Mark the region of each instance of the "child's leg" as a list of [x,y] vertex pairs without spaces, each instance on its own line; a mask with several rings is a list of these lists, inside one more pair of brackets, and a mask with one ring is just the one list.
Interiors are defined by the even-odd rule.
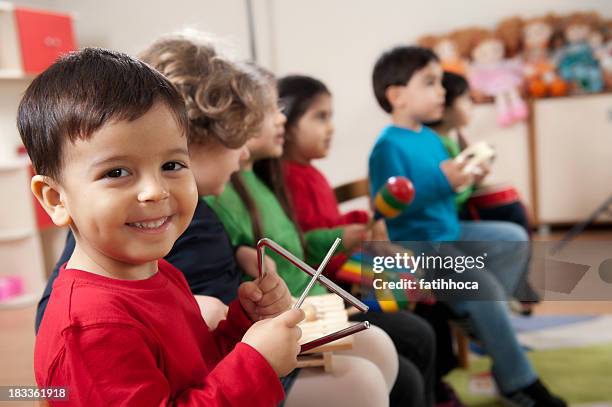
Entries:
[[396,349],[390,337],[381,329],[371,324],[371,328],[353,335],[353,348],[350,350],[335,352],[335,354],[353,356],[359,357],[370,361],[379,369],[384,379],[387,386],[387,390],[390,391],[396,380],[398,373],[398,357]]
[[325,372],[319,368],[301,369],[296,380],[288,394],[285,403],[285,407],[339,406],[364,407],[389,405],[389,397],[385,381],[379,369],[369,360],[351,356],[334,354],[333,359],[332,372]]
[[475,256],[487,255],[485,263],[488,271],[495,275],[508,295],[512,295],[520,282],[526,275],[530,251],[527,232],[521,227],[509,222],[487,221],[472,222],[464,220],[461,224],[461,235],[460,240],[464,241],[458,245],[462,251]]
[[492,372],[501,391],[505,393],[514,392],[531,384],[537,379],[537,375],[533,369],[517,339],[509,318],[507,303],[504,301],[505,295],[504,290],[495,277],[488,273],[483,273],[479,271],[466,271],[464,276],[467,280],[478,281],[480,290],[486,290],[488,301],[457,301],[449,303],[450,308],[459,316],[467,317],[474,334],[481,342],[493,362]]
[[[352,315],[351,320],[359,321],[368,320],[374,325],[384,330],[391,338],[399,355],[399,370],[398,377],[391,393],[391,404],[402,404],[408,392],[414,403],[416,396],[425,405],[432,405],[434,398],[434,385],[436,378],[436,336],[430,325],[423,319],[408,311],[401,311],[394,313],[371,312],[364,314]],[[416,405],[411,402],[404,405]],[[414,379],[415,374],[420,377]]]

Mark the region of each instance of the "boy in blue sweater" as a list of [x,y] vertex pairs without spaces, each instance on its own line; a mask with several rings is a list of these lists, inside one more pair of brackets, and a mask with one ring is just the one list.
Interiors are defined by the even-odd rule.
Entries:
[[[443,116],[445,91],[441,83],[443,71],[436,55],[429,50],[417,47],[396,47],[384,53],[376,63],[372,77],[375,96],[379,104],[391,117],[391,124],[383,129],[374,146],[369,159],[370,190],[374,195],[391,176],[405,176],[413,182],[415,189],[415,199],[397,218],[385,219],[390,239],[396,241],[425,241],[429,242],[464,241],[471,243],[461,245],[461,249],[478,254],[487,253],[487,272],[467,270],[462,276],[478,283],[487,293],[487,301],[449,301],[448,305],[457,316],[467,318],[475,335],[493,360],[492,372],[502,396],[510,405],[535,407],[546,406],[557,407],[566,405],[563,401],[549,393],[541,382],[517,341],[509,320],[505,298],[515,290],[530,254],[526,248],[527,235],[521,227],[507,222],[460,222],[457,215],[455,200],[456,191],[473,182],[473,175],[463,171],[464,165],[450,159],[437,134],[421,123],[439,120]],[[500,244],[499,241],[516,242],[509,251],[509,243]]]

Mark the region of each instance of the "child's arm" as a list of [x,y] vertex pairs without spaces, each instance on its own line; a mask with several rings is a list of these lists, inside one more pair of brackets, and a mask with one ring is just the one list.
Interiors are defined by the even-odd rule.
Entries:
[[370,221],[371,216],[369,212],[365,210],[353,210],[342,214],[341,220],[343,225],[352,224],[366,224]]
[[[71,405],[156,406],[225,406],[229,405],[272,406],[277,404],[283,399],[283,390],[275,371],[262,355],[250,345],[243,343],[238,344],[233,351],[223,358],[202,381],[176,395],[170,393],[171,386],[159,365],[162,350],[158,348],[158,343],[133,326],[116,323],[95,326],[72,328],[65,331],[66,347],[56,359],[47,383],[42,384],[46,386],[68,386]],[[214,349],[210,349],[214,355],[218,352]]]
[[309,231],[316,228],[331,228],[339,225],[330,222],[329,218],[321,215],[320,211],[317,207],[317,192],[314,185],[306,178],[294,176],[289,176],[286,173],[285,181],[288,188],[288,195],[295,210],[295,217],[302,231]]
[[413,201],[405,211],[419,210],[431,203],[447,197],[455,193],[447,178],[441,168],[435,168],[430,174],[411,174],[408,163],[409,158],[406,154],[402,154],[397,147],[388,142],[384,142],[376,145],[370,157],[369,165],[370,189],[372,196],[375,196],[377,192],[387,181],[390,177],[397,176],[404,176],[410,179],[414,186],[415,192],[415,196]]
[[[329,249],[337,238],[343,238],[344,231],[344,227],[339,227],[333,228],[314,229],[304,234],[306,258],[306,262],[309,264],[319,264],[324,258]],[[345,251],[348,248],[346,248],[343,241],[339,249]]]

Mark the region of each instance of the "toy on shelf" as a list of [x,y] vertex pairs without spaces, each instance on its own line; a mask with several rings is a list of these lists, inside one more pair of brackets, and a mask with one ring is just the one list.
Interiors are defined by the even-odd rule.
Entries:
[[604,82],[604,87],[607,89],[612,89],[612,20],[606,20],[601,27],[601,31],[594,32],[589,41],[594,50],[595,56],[598,60],[601,68]]
[[23,281],[20,277],[16,276],[0,276],[0,303],[10,300],[23,294],[24,292],[24,285]]
[[574,13],[563,19],[562,26],[562,31],[566,44],[557,52],[557,66],[559,73],[563,79],[574,84],[577,92],[584,93],[593,93],[603,91],[603,78],[601,68],[589,40],[593,32],[598,29],[601,21],[597,13]]
[[527,85],[527,91],[530,96],[538,98],[549,96],[557,97],[567,94],[568,88],[567,83],[557,75],[555,64],[552,61],[549,49],[553,35],[557,22],[557,18],[553,15],[530,19],[525,21],[522,28],[523,53],[523,57],[525,61],[525,73]]
[[485,96],[493,97],[497,108],[497,121],[502,126],[507,126],[525,119],[528,114],[528,107],[521,97],[519,90],[523,84],[523,65],[518,58],[507,59],[506,48],[501,36],[493,31],[481,32],[471,41],[472,46],[470,53],[472,60],[468,74],[471,89],[475,92]]
[[468,62],[463,57],[459,48],[459,45],[453,34],[438,36],[431,35],[422,37],[418,40],[418,44],[424,47],[432,49],[438,57],[444,71],[452,72],[460,75],[464,75],[466,74]]

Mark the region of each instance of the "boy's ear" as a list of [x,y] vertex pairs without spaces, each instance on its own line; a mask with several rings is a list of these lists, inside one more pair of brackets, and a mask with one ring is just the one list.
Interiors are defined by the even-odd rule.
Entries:
[[71,224],[71,218],[63,202],[59,186],[52,178],[40,175],[34,175],[31,181],[31,190],[43,208],[51,218],[55,225],[60,226],[65,226]]
[[385,92],[385,95],[391,107],[396,107],[398,103],[398,101],[400,94],[401,86],[391,85],[392,86],[388,86]]

